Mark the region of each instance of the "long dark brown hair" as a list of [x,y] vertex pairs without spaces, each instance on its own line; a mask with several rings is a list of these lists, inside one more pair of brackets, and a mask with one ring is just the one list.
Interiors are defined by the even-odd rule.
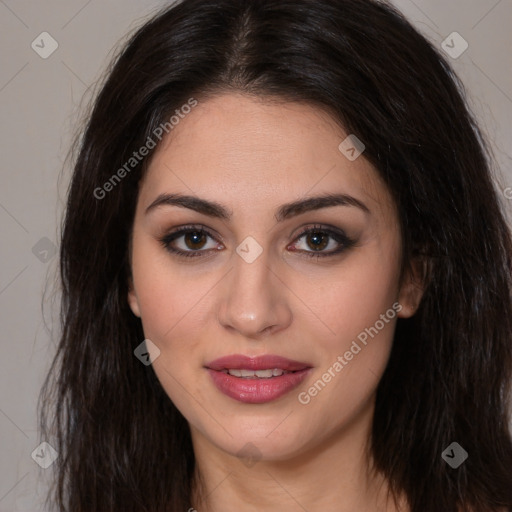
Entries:
[[[492,154],[468,107],[464,87],[442,55],[389,4],[371,0],[185,0],[158,13],[133,34],[112,62],[77,144],[60,249],[61,340],[39,400],[41,437],[57,450],[54,485],[46,498],[57,510],[74,512],[187,511],[190,507],[195,463],[188,423],[163,390],[151,366],[142,365],[133,352],[144,338],[141,322],[128,307],[129,246],[139,182],[150,160],[150,154],[110,187],[104,186],[161,125],[192,97],[200,101],[219,92],[236,91],[255,96],[305,102],[327,110],[348,133],[354,133],[367,146],[364,155],[384,179],[398,207],[403,243],[403,270],[415,258],[423,258],[426,284],[420,308],[412,318],[398,320],[390,361],[378,387],[370,446],[376,467],[388,479],[392,493],[405,495],[413,512],[512,510],[512,448],[508,409],[512,371],[512,240],[498,195]],[[457,470],[450,467],[440,455],[451,442],[458,442],[470,456]]]

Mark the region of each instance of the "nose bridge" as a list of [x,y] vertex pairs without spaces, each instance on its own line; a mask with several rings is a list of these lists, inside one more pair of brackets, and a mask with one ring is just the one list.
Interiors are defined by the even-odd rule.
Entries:
[[282,283],[274,274],[275,270],[271,269],[271,263],[268,249],[264,249],[253,237],[247,237],[237,246],[233,259],[233,269],[226,278],[225,292],[220,310],[219,320],[224,327],[233,329],[248,337],[254,337],[271,330],[285,327],[291,322],[291,312],[287,303]]

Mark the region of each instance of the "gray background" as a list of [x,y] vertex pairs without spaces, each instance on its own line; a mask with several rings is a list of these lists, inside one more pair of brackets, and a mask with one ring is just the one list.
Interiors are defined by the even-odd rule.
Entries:
[[[58,327],[57,318],[58,296],[51,293],[57,267],[56,243],[69,175],[69,168],[59,179],[74,131],[116,44],[166,2],[162,0],[74,0],[37,2],[33,0],[0,0],[0,39],[1,49],[0,81],[1,151],[0,228],[1,237],[0,296],[1,340],[0,379],[0,511],[41,511],[41,498],[50,470],[42,470],[30,456],[38,445],[36,406],[39,391],[54,352]],[[512,0],[395,0],[396,4],[420,31],[439,46],[455,30],[469,43],[468,49],[458,58],[449,58],[465,83],[469,93],[471,106],[492,144],[501,172],[496,181],[508,214],[512,219],[512,195],[504,192],[512,185],[512,73],[510,68]],[[43,32],[48,32],[58,43],[57,51],[44,60],[30,45]],[[46,283],[45,314],[41,312],[42,294]]]

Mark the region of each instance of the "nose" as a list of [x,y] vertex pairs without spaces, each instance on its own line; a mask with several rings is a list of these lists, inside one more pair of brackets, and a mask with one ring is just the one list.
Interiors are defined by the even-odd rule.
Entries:
[[219,309],[219,321],[225,329],[238,333],[246,338],[255,339],[262,339],[270,334],[285,329],[292,323],[292,313],[289,303],[290,290],[277,269],[278,265],[273,265],[269,262],[268,251],[264,250],[254,261],[248,262],[236,253],[233,258],[233,268],[226,276],[223,283],[222,297]]

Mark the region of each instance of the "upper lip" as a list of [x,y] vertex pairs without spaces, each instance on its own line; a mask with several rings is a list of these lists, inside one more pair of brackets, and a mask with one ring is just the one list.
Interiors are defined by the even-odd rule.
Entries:
[[219,371],[233,369],[247,369],[251,370],[280,369],[290,371],[297,371],[312,367],[309,364],[289,359],[275,355],[265,355],[254,357],[250,357],[239,354],[233,354],[216,359],[208,363],[205,367]]

